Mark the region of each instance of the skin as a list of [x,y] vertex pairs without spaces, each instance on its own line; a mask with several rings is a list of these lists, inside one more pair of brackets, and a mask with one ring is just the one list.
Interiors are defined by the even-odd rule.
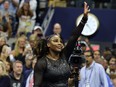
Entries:
[[29,8],[29,3],[24,3],[23,8],[25,11],[28,11],[30,7]]
[[111,70],[115,70],[116,68],[116,58],[112,57],[109,62],[109,65]]
[[42,34],[42,32],[39,28],[35,30],[34,29],[34,34],[39,35],[37,34]]
[[19,75],[21,75],[23,69],[23,65],[20,63],[16,63],[14,67],[13,68],[14,74]]
[[37,58],[34,58],[32,61],[32,68],[34,69],[36,62],[37,62]]
[[2,75],[2,71],[3,71],[1,64],[0,66],[0,75]]
[[10,2],[6,1],[4,3],[4,8],[7,10],[9,7],[9,3]]
[[88,67],[92,64],[93,60],[92,56],[90,55],[92,55],[91,52],[85,52],[84,54],[86,61],[89,61],[87,62],[86,63],[87,68]]
[[54,27],[53,32],[56,34],[60,34],[61,32],[61,25],[59,23],[55,23],[57,24],[54,24]]
[[19,47],[21,48],[25,47],[26,42],[24,38],[21,38],[19,41]]
[[114,87],[116,87],[116,78],[114,79],[113,80]]
[[33,56],[30,55],[28,58],[28,59],[25,60],[27,68],[28,67],[32,66],[31,65]]
[[49,49],[49,53],[48,56],[52,57],[50,58],[54,58],[58,59],[59,55],[59,54],[62,50],[64,45],[63,44],[62,40],[61,39],[58,35],[54,35],[53,38],[52,36],[47,45]]
[[[47,44],[48,48],[49,48],[49,52],[47,56],[52,59],[55,60],[59,59],[60,57],[60,53],[64,47],[64,46],[61,39],[58,35],[55,35],[51,37]],[[86,15],[87,17],[89,10],[90,12],[89,7],[85,1],[84,4],[84,15],[86,18]]]
[[94,58],[97,62],[97,59],[100,59],[100,53],[97,49],[97,51],[94,51]]
[[0,38],[0,46],[4,45],[6,43],[4,39],[2,38]]

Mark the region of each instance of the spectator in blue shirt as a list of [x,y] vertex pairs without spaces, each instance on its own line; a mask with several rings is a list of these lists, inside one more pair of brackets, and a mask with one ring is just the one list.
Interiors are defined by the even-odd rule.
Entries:
[[80,71],[80,76],[79,87],[109,87],[108,84],[106,74],[104,69],[102,65],[95,62],[93,58],[92,52],[89,50],[87,51],[85,51],[84,54],[86,62],[86,66],[83,67]]

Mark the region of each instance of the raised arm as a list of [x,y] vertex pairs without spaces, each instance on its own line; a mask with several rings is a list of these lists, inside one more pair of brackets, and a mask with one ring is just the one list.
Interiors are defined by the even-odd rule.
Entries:
[[[83,17],[81,21],[78,26],[76,26],[76,28],[73,31],[71,37],[69,39],[68,43],[67,43],[66,48],[64,49],[64,52],[66,56],[66,58],[69,58],[71,54],[72,53],[75,46],[75,44],[78,38],[80,36],[86,22],[87,22],[87,19],[88,19],[88,12],[90,12],[90,10],[89,7],[86,2],[84,2],[84,11],[83,14],[85,15]],[[70,50],[70,51],[69,50]],[[68,60],[68,59],[67,60]]]

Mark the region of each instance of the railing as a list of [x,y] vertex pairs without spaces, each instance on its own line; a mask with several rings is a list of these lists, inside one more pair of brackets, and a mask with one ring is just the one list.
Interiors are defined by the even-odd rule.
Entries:
[[51,6],[50,6],[46,15],[41,26],[42,26],[43,30],[43,35],[45,35],[49,25],[52,18],[54,14],[54,8]]

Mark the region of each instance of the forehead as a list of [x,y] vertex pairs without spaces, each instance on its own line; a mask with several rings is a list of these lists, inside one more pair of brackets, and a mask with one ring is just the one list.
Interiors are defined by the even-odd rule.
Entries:
[[52,40],[57,39],[61,39],[58,35],[54,35],[49,39]]
[[98,51],[94,51],[94,53],[100,53],[100,51],[96,50]]
[[87,55],[92,53],[88,51],[89,52],[84,52],[84,55]]
[[22,64],[20,63],[16,63],[15,66],[22,66]]
[[54,27],[54,29],[61,29],[61,26],[59,24],[55,24]]
[[23,38],[21,38],[20,37],[19,42],[25,41],[27,39]]
[[9,4],[9,2],[7,1],[5,1],[4,4]]
[[116,58],[114,57],[113,57],[109,60],[114,60],[115,62]]

